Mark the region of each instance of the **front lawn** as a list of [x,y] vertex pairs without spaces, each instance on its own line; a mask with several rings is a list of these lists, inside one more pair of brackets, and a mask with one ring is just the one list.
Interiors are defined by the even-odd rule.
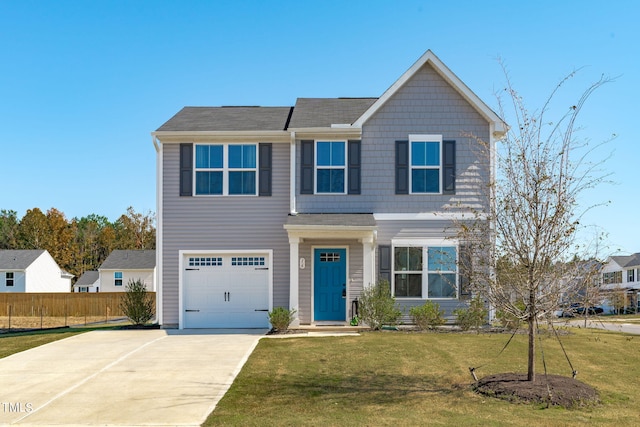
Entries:
[[[498,353],[511,335],[505,334],[371,332],[356,336],[317,338],[262,339],[231,387],[204,425],[297,425],[332,426],[343,425],[478,425],[482,426],[633,425],[640,423],[640,390],[639,337],[604,331],[572,329],[561,339],[573,365],[579,372],[577,379],[593,386],[599,391],[602,403],[596,406],[576,409],[546,408],[542,405],[514,404],[478,395],[471,390],[472,379],[468,367],[475,366],[479,377],[502,372],[526,372],[526,335],[518,335],[499,358]],[[571,376],[571,370],[556,339],[545,335],[541,340],[549,373]],[[538,371],[542,376],[543,364],[538,361]]]

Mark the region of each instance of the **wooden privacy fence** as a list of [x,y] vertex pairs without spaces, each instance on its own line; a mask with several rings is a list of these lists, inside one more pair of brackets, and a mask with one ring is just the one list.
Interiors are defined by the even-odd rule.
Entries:
[[[56,317],[80,317],[91,316],[114,317],[124,317],[119,303],[126,293],[120,292],[102,292],[100,293],[0,293],[0,316],[24,316],[31,317],[35,316]],[[155,300],[155,292],[148,292],[149,296]]]

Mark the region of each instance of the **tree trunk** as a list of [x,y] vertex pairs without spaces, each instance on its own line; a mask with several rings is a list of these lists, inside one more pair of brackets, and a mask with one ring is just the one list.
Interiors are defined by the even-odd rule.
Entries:
[[528,320],[529,328],[529,334],[528,357],[528,368],[527,381],[535,381],[535,341],[536,335],[535,316],[530,316]]
[[537,329],[536,328],[536,324],[535,295],[535,291],[531,290],[529,298],[529,312],[528,323],[529,329],[528,334],[529,338],[528,353],[528,368],[527,381],[535,381],[535,342]]

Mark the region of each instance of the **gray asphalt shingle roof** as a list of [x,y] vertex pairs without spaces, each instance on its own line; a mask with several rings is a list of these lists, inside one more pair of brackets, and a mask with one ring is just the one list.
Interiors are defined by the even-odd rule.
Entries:
[[119,270],[140,269],[153,269],[156,265],[156,250],[113,250],[109,256],[105,260],[100,267],[100,269],[115,269]]
[[86,271],[82,274],[78,280],[75,285],[78,286],[89,286],[94,285],[96,281],[97,281],[99,276],[99,272],[95,270],[89,270],[91,271]]
[[0,269],[9,270],[24,270],[36,260],[46,250],[37,249],[39,250],[0,250]]
[[291,215],[287,217],[286,225],[301,226],[349,226],[374,227],[376,226],[376,222],[372,214],[346,214],[337,213],[333,214],[303,214]]
[[289,128],[329,127],[333,124],[351,124],[357,120],[378,98],[298,98],[289,124]]
[[158,131],[246,131],[281,131],[286,129],[292,107],[263,107],[231,106],[229,107],[185,107],[160,127]]
[[622,267],[639,266],[640,266],[640,253],[636,253],[631,255],[625,256],[613,256],[611,257],[616,263]]

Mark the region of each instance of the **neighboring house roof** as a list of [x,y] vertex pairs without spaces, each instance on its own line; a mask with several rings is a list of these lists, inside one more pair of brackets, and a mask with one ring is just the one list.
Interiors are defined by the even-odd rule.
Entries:
[[379,98],[298,98],[289,124],[289,128],[304,128],[329,127],[333,124],[351,124],[363,114]]
[[218,131],[284,131],[287,127],[292,107],[263,107],[232,106],[228,107],[185,107],[160,127],[157,132],[195,132]]
[[0,269],[7,270],[24,270],[36,260],[40,256],[46,251],[39,249],[37,250],[0,250]]
[[100,269],[119,269],[123,270],[148,269],[153,269],[156,265],[156,250],[114,250],[105,260],[100,267]]
[[75,284],[75,286],[92,286],[95,284],[99,277],[99,272],[95,270],[89,270],[91,271],[86,271],[83,273]]
[[353,123],[354,127],[361,127],[370,118],[401,88],[426,64],[429,63],[441,77],[442,77],[484,117],[488,121],[493,124],[495,133],[499,136],[504,134],[508,129],[507,124],[457,77],[430,49],[426,51],[395,83]]
[[376,227],[376,223],[373,214],[298,214],[288,216],[285,227],[289,228],[299,226],[329,226],[334,227],[338,226],[353,227]]
[[621,267],[640,266],[640,253],[636,253],[631,255],[625,256],[612,256],[611,259],[615,262]]

